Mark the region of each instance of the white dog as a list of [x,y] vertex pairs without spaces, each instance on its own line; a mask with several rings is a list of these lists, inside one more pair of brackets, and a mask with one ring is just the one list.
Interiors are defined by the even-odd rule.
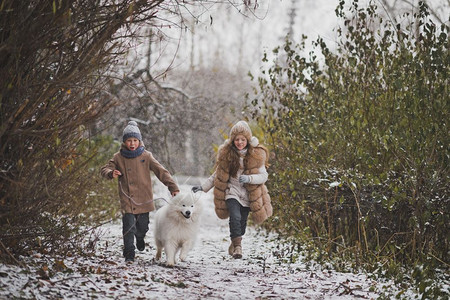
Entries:
[[157,249],[156,260],[160,260],[162,251],[164,249],[167,261],[167,266],[174,266],[176,261],[175,257],[178,251],[180,251],[180,260],[185,261],[188,253],[194,245],[197,235],[199,227],[199,221],[202,210],[201,201],[194,199],[193,193],[180,193],[169,201],[169,203],[157,210],[154,219],[154,235]]

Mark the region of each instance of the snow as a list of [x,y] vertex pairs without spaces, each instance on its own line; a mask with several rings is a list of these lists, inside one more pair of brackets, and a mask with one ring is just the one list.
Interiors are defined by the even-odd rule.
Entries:
[[341,186],[342,183],[340,182],[335,181],[329,184],[330,189],[331,188]]
[[[205,207],[198,242],[189,254],[187,262],[179,262],[172,268],[166,267],[164,263],[165,257],[159,263],[154,260],[155,251],[152,229],[148,233],[146,239],[146,249],[142,252],[138,251],[134,263],[125,263],[122,255],[121,220],[116,220],[102,226],[99,240],[91,256],[72,255],[64,260],[56,256],[36,254],[31,257],[21,257],[21,261],[29,268],[0,264],[0,298],[47,299],[125,298],[130,299],[199,299],[203,298],[222,299],[263,299],[267,298],[288,299],[374,299],[387,289],[395,292],[394,285],[388,282],[384,283],[374,281],[364,274],[342,273],[327,269],[313,262],[308,262],[301,256],[292,263],[287,245],[280,242],[278,235],[267,233],[259,228],[249,227],[243,239],[243,259],[235,260],[228,255],[229,235],[227,220],[220,220],[215,215],[213,207],[212,193],[203,193],[200,199]],[[155,187],[155,198],[162,197],[167,199],[167,191],[159,187]],[[191,184],[180,184],[182,191],[190,192]],[[150,225],[152,227],[153,215],[151,212]]]

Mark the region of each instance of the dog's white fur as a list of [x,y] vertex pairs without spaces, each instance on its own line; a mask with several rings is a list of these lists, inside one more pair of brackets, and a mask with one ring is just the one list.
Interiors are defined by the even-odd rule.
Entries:
[[166,255],[167,262],[167,266],[174,266],[176,262],[176,255],[180,250],[180,260],[185,261],[189,252],[193,247],[195,243],[199,227],[199,223],[202,210],[201,202],[199,199],[195,199],[193,193],[180,193],[169,201],[169,203],[159,209],[154,216],[154,236],[157,249],[156,260],[160,260],[163,248]]

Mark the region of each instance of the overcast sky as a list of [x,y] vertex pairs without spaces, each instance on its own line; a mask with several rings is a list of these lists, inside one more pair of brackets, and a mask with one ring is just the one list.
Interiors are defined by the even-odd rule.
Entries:
[[[311,42],[320,36],[326,41],[328,47],[332,48],[336,41],[336,30],[339,21],[335,14],[335,10],[339,0],[257,0],[258,7],[253,14],[246,11],[240,11],[241,7],[234,7],[227,4],[198,8],[190,8],[189,13],[183,11],[188,21],[182,25],[183,31],[176,25],[170,27],[160,28],[156,34],[165,41],[161,44],[153,44],[151,60],[156,69],[164,69],[167,65],[171,65],[171,70],[181,68],[186,69],[192,66],[196,68],[204,67],[208,68],[225,67],[232,69],[238,68],[245,73],[249,71],[256,72],[260,69],[262,56],[265,51],[269,53],[276,47],[282,45],[289,29],[291,11],[295,8],[294,24],[291,38],[298,43],[305,34],[308,38],[306,45],[310,48]],[[447,0],[432,0],[427,2],[440,14],[441,19],[448,19],[449,9]],[[381,0],[374,0],[381,7]],[[196,19],[188,17],[196,14]],[[404,2],[396,1],[397,5]],[[406,10],[411,9],[407,4]],[[411,0],[416,4],[418,0]],[[364,1],[359,1],[361,6]],[[145,43],[140,46],[146,47]]]

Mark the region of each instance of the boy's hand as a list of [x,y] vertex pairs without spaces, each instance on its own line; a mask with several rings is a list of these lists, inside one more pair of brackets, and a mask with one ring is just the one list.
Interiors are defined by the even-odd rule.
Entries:
[[112,174],[112,177],[115,178],[116,178],[122,175],[122,173],[118,170],[114,170]]
[[176,192],[171,192],[172,197],[176,196],[179,192],[180,191],[174,191]]

